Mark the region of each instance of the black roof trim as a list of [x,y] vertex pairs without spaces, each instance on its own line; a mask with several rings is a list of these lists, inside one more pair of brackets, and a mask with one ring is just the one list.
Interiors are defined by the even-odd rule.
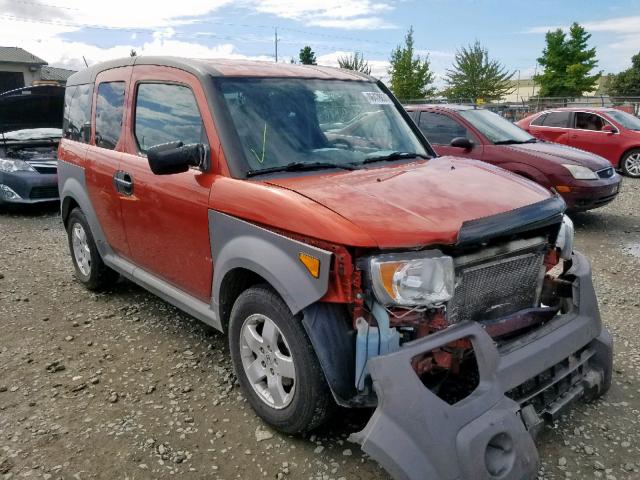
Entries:
[[564,200],[557,194],[546,200],[495,215],[467,221],[463,223],[458,235],[456,246],[466,246],[487,241],[493,238],[502,237],[546,227],[561,222],[566,206]]

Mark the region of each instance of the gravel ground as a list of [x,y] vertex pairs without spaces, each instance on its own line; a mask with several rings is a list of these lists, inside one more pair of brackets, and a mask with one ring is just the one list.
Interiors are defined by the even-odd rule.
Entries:
[[[387,475],[346,438],[366,423],[368,413],[340,411],[332,423],[306,438],[294,438],[274,432],[255,417],[235,383],[224,337],[127,281],[121,281],[110,293],[92,294],[76,283],[62,225],[55,209],[31,209],[26,212],[0,212],[0,315],[2,331],[0,345],[0,478],[90,479],[137,479],[174,477],[224,479],[266,478],[317,479],[388,479]],[[612,390],[604,399],[588,405],[579,405],[558,424],[549,426],[538,441],[541,457],[540,479],[587,478],[619,479],[640,478],[640,341],[636,333],[640,325],[640,214],[640,181],[625,179],[622,193],[614,203],[594,212],[576,215],[577,247],[591,258],[603,317],[615,339],[615,370]]]

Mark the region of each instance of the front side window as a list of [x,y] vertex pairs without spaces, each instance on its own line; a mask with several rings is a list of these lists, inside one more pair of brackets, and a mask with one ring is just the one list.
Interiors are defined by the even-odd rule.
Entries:
[[63,133],[66,138],[84,143],[88,143],[90,139],[91,123],[91,114],[93,87],[92,83],[83,85],[71,86],[66,88],[63,121]]
[[423,112],[420,114],[419,125],[420,129],[431,143],[441,145],[449,145],[454,138],[462,137],[472,139],[472,135],[467,128],[447,115],[431,112]]
[[207,143],[203,124],[196,100],[190,88],[182,85],[154,83],[143,83],[138,86],[135,115],[135,136],[140,150],[144,153],[151,147],[166,143],[180,141],[186,144]]
[[479,131],[490,141],[495,144],[508,144],[531,143],[537,141],[531,135],[513,123],[505,119],[499,115],[488,110],[478,109],[465,110],[460,111],[460,115],[468,122]]
[[552,112],[547,115],[543,121],[542,126],[547,127],[563,128],[567,128],[569,124],[570,112],[566,111],[562,112]]
[[122,122],[124,107],[125,82],[107,82],[99,85],[98,90],[96,106],[96,123],[95,140],[96,146],[113,150],[118,142],[122,128]]
[[393,154],[426,156],[430,155],[400,113],[390,97],[375,84],[369,82],[329,80],[275,78],[221,78],[217,81],[241,146],[242,158],[237,170],[245,173],[254,174],[267,170],[283,169],[293,163],[300,165],[313,164],[328,167],[332,165],[353,169],[366,161],[373,162]]

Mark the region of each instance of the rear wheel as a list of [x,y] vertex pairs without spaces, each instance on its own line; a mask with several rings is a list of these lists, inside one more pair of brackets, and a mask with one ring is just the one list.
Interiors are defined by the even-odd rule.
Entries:
[[628,176],[636,178],[640,178],[640,149],[635,149],[626,153],[622,158],[620,163],[620,167],[623,173]]
[[118,278],[119,274],[105,265],[99,253],[84,213],[79,208],[75,208],[69,216],[67,226],[68,242],[77,278],[84,286],[90,290],[97,290],[108,287],[116,282]]
[[266,285],[251,287],[239,296],[232,309],[229,330],[230,351],[236,374],[251,406],[263,420],[285,433],[303,433],[317,427],[329,417],[334,404],[316,355],[299,318],[293,316],[286,305],[278,295]]

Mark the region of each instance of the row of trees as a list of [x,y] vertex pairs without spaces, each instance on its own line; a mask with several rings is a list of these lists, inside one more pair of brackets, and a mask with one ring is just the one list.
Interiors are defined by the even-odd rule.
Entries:
[[[444,80],[445,88],[438,93],[434,85],[435,78],[428,55],[423,57],[416,53],[412,26],[405,36],[404,43],[392,50],[389,70],[391,91],[402,100],[423,98],[437,94],[453,99],[477,101],[481,99],[488,101],[500,99],[515,90],[513,79],[515,72],[509,70],[497,60],[490,57],[488,50],[477,41],[472,45],[460,48],[456,53],[452,67],[447,69]],[[579,24],[573,23],[567,33],[561,29],[547,32],[545,39],[546,44],[541,56],[536,60],[543,70],[534,76],[541,97],[578,97],[595,89],[602,74],[597,68],[596,49],[589,47],[590,34]],[[606,79],[607,91],[613,96],[640,96],[640,53],[632,58],[632,67],[616,75],[609,75]],[[371,74],[371,67],[360,52],[338,59],[340,67]],[[307,46],[300,50],[299,60],[303,64],[316,64],[315,53]]]

